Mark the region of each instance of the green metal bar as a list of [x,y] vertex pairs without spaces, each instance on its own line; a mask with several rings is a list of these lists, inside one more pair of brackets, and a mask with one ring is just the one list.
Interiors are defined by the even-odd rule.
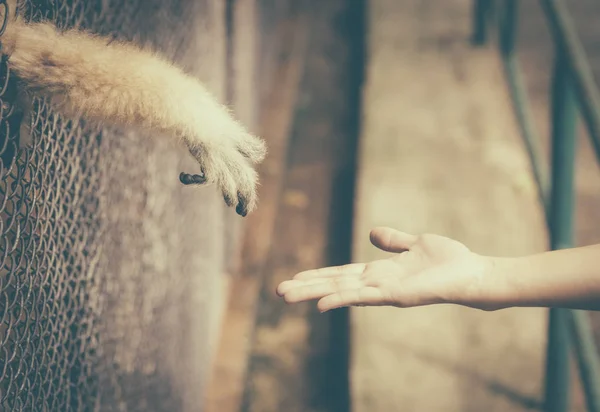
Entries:
[[[550,208],[550,228],[551,246],[552,250],[571,247],[573,243],[574,176],[575,171],[576,139],[576,121],[577,109],[570,70],[562,49],[558,48],[556,52],[555,65],[553,73],[552,96],[552,177]],[[567,412],[569,408],[570,380],[569,349],[569,311],[564,309],[551,309],[549,315],[547,358],[544,407],[546,412]]]
[[568,321],[569,311],[565,309],[560,309],[554,308],[549,310],[548,335],[548,340],[546,358],[545,390],[544,395],[544,412],[568,412],[570,399],[570,379],[569,348]]
[[[600,96],[584,51],[564,2],[560,0],[541,0],[552,30],[557,50],[557,57],[553,89],[553,183],[552,200],[548,195],[547,163],[541,155],[538,135],[534,127],[528,101],[515,52],[518,6],[518,0],[504,0],[500,16],[500,50],[517,119],[526,144],[538,190],[539,196],[545,207],[547,220],[551,233],[553,249],[569,247],[573,244],[572,233],[573,205],[573,186],[575,150],[575,132],[576,102],[580,105],[583,117],[599,161],[600,159]],[[567,411],[569,401],[569,347],[572,339],[589,411],[600,412],[600,361],[591,329],[584,312],[560,310],[550,311],[545,405],[547,411]],[[477,33],[477,18],[480,5],[474,4],[474,32]],[[488,10],[486,18],[490,19],[492,11]],[[481,44],[487,40],[486,31]]]
[[488,25],[490,20],[492,8],[492,0],[475,0],[473,8],[473,31],[471,41],[473,45],[480,46],[487,44],[489,32],[489,27]]
[[581,311],[571,311],[570,321],[571,331],[573,337],[572,341],[575,347],[575,352],[581,379],[583,384],[587,408],[589,412],[596,412],[600,411],[600,383],[596,371],[600,370],[600,360],[597,355],[595,342],[592,331],[587,312]]
[[576,130],[577,108],[573,86],[573,78],[568,64],[561,49],[556,52],[553,76],[551,117],[552,115],[552,176],[550,218],[551,246],[553,250],[572,247],[573,243],[574,181],[576,149]]
[[[577,95],[577,101],[579,105],[598,159],[600,161],[600,96],[584,49],[577,34],[571,17],[563,1],[559,0],[542,0],[542,6],[547,16],[557,47],[564,59],[568,60],[573,86]],[[600,411],[600,366],[598,358],[598,353],[588,319],[579,314],[570,317],[570,323],[575,353],[579,366],[579,371],[589,411]],[[569,247],[558,244],[557,247]]]
[[513,57],[515,50],[518,22],[518,4],[516,0],[504,0],[500,15],[499,35],[500,50],[503,57],[508,58]]
[[580,108],[598,159],[600,160],[600,95],[591,68],[569,12],[563,0],[541,0],[541,5],[545,12],[557,46],[563,50],[572,68],[574,86],[578,95]]
[[530,109],[529,100],[525,91],[524,84],[516,57],[516,55],[507,60],[504,60],[504,68],[507,79],[510,94],[512,99],[517,120],[525,145],[530,161],[534,178],[538,191],[539,202],[544,206],[546,214],[546,219],[548,219],[548,194],[549,190],[548,175],[548,163],[542,155],[539,134],[532,119],[533,119]]
[[533,120],[533,116],[530,111],[531,106],[526,93],[515,50],[515,41],[517,37],[518,23],[518,1],[512,0],[506,0],[501,10],[499,30],[500,38],[500,49],[504,68],[507,79],[510,94],[521,133],[524,138],[525,144],[530,160],[535,181],[537,185],[540,202],[544,205],[547,217],[548,215],[548,164],[541,155],[540,139]]

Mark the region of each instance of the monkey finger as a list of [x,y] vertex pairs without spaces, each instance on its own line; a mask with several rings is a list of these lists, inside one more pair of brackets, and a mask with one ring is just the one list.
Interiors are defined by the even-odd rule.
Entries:
[[225,202],[228,207],[232,207],[235,206],[235,202],[229,194],[224,193],[223,196]]
[[244,197],[238,192],[238,203],[236,207],[236,213],[241,216],[244,217],[247,215],[248,211],[248,203]]
[[240,153],[251,162],[256,164],[263,161],[266,155],[267,151],[266,144],[261,138],[251,135],[247,135],[238,142],[237,148]]
[[199,175],[195,174],[189,174],[181,172],[179,178],[181,183],[185,185],[200,185],[206,183],[206,178],[204,174]]
[[236,212],[243,217],[256,208],[258,195],[256,187],[257,175],[256,171],[251,166],[245,163],[241,173],[237,177],[237,203]]

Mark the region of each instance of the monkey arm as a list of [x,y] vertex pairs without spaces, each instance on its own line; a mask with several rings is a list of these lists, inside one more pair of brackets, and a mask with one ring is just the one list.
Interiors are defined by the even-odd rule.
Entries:
[[247,132],[232,116],[228,109],[217,101],[200,82],[155,53],[125,42],[110,42],[105,38],[77,30],[60,31],[50,23],[27,23],[17,20],[10,22],[2,38],[3,52],[9,56],[9,67],[28,91],[35,95],[47,98],[56,110],[68,116],[104,123],[133,127],[166,135],[186,144],[190,152],[197,160],[206,176],[207,182],[218,184],[228,205],[235,206],[239,214],[244,215],[255,208],[257,175],[251,164],[262,161],[266,151],[263,141]]

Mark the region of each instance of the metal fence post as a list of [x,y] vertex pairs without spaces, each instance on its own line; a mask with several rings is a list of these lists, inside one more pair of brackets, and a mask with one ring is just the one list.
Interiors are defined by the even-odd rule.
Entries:
[[500,24],[499,31],[500,37],[499,41],[500,45],[500,50],[504,58],[509,59],[513,57],[515,51],[518,21],[518,4],[516,0],[504,0],[504,4],[500,11]]
[[475,0],[473,8],[473,32],[471,41],[473,45],[481,46],[487,43],[489,30],[488,26],[492,12],[492,0]]
[[[559,249],[573,246],[574,172],[576,145],[576,117],[580,111],[596,152],[596,157],[600,162],[600,93],[596,84],[584,49],[576,33],[575,26],[564,0],[540,0],[553,37],[556,54],[552,88],[552,193],[550,193],[546,170],[548,165],[542,154],[536,132],[515,50],[518,15],[518,0],[503,0],[499,12],[499,45],[512,101],[531,162],[540,197],[543,202],[551,238],[551,249]],[[572,346],[577,362],[589,412],[600,412],[600,360],[590,325],[585,312],[555,309],[549,312],[548,342],[546,366],[545,399],[545,411],[556,412],[566,412],[569,406],[570,382],[570,352]],[[478,45],[486,43],[489,23],[493,21],[494,1],[474,0],[473,13],[473,44]]]
[[578,364],[588,412],[600,412],[600,383],[598,373],[600,369],[600,361],[594,338],[593,330],[589,320],[587,312],[579,310],[570,311],[571,318],[570,321],[571,341]]
[[[564,51],[559,47],[556,52],[552,89],[552,178],[549,217],[551,244],[552,250],[571,247],[573,243],[574,176],[575,171],[574,167],[576,150],[576,120],[577,110],[569,65],[564,56]],[[547,412],[567,412],[569,408],[570,392],[569,348],[569,312],[564,309],[550,309],[549,320],[544,409]]]

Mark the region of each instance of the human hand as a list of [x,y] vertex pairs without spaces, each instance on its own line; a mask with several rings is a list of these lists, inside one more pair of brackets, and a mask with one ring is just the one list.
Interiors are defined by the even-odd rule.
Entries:
[[368,262],[311,270],[299,273],[291,280],[282,282],[277,289],[277,294],[283,297],[287,303],[295,303],[319,299],[318,308],[323,312],[344,306],[394,306],[403,308],[441,303],[454,303],[486,310],[498,309],[495,294],[487,292],[495,289],[489,287],[489,273],[493,264],[492,259],[475,254],[462,244],[449,238],[436,235],[412,235],[389,228],[375,228],[370,235],[371,243],[380,249],[397,254],[389,258]]

